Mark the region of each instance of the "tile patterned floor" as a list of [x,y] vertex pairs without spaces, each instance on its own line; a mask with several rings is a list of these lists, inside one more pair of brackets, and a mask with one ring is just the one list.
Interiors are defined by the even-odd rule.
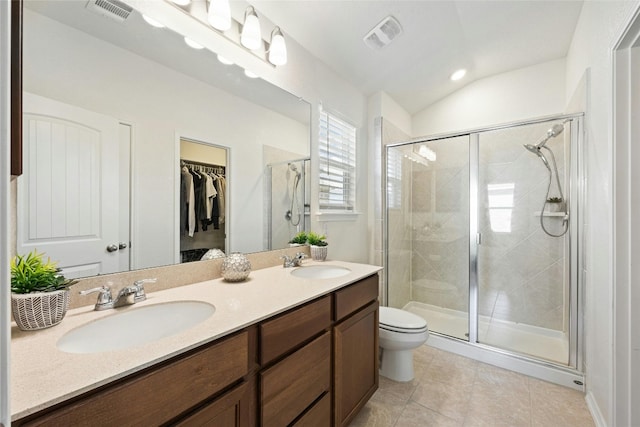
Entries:
[[494,427],[594,427],[582,393],[436,349],[428,346],[423,346],[414,351],[415,379],[407,383],[398,383],[380,376],[380,388],[351,424],[350,427],[429,427],[433,426]]

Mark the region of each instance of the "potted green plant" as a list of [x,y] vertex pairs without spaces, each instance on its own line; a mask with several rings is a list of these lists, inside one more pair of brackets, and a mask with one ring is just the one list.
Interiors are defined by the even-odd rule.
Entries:
[[23,330],[34,330],[46,328],[57,324],[64,318],[69,304],[69,295],[68,288],[77,281],[65,279],[60,273],[56,263],[49,258],[45,262],[44,255],[35,250],[25,255],[17,255],[12,259],[10,267],[11,273],[11,289],[12,313],[18,327]]
[[307,243],[307,233],[304,231],[302,231],[297,234],[289,241],[289,245],[290,247],[299,246],[303,245]]
[[546,200],[546,210],[549,212],[560,212],[564,211],[565,204],[563,198],[559,197],[551,197]]
[[309,232],[307,236],[307,242],[310,246],[310,250],[312,259],[318,261],[323,261],[326,259],[328,250],[328,244],[325,236],[313,232]]

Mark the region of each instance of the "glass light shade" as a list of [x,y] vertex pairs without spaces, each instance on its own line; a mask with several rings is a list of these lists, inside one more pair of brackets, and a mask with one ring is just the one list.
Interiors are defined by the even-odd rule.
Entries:
[[283,65],[287,63],[287,51],[285,41],[283,35],[277,26],[272,33],[271,42],[269,49],[268,58],[269,62],[274,65],[278,66]]
[[259,77],[258,75],[250,71],[245,69],[244,72],[245,76],[249,78],[254,79]]
[[225,31],[230,29],[232,24],[229,0],[209,0],[208,17],[208,21],[211,26],[221,31]]
[[253,50],[259,49],[262,43],[260,24],[254,9],[250,6],[245,13],[245,21],[242,29],[241,38],[241,44],[248,49]]
[[154,19],[149,17],[148,16],[143,14],[142,16],[145,21],[146,22],[150,25],[157,28],[163,28],[166,26]]
[[192,48],[199,50],[204,48],[204,46],[203,46],[198,43],[187,37],[184,37],[184,40],[187,45]]
[[217,54],[217,58],[220,63],[227,65],[232,65],[234,64],[233,61],[232,61],[225,57],[219,54]]
[[181,6],[185,6],[189,4],[190,4],[191,0],[170,0],[174,3]]

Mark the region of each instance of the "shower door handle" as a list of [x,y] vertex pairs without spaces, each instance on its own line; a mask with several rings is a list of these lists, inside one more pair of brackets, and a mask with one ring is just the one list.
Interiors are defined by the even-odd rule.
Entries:
[[482,237],[481,233],[477,233],[476,236],[476,243],[477,245],[481,245],[482,243]]

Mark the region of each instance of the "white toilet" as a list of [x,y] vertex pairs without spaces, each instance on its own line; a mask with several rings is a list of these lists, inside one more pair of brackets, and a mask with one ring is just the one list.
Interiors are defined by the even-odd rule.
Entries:
[[414,378],[413,357],[413,350],[426,342],[429,335],[426,321],[421,317],[407,311],[389,307],[380,307],[379,318],[380,373],[383,376],[395,381],[404,382],[410,381]]

